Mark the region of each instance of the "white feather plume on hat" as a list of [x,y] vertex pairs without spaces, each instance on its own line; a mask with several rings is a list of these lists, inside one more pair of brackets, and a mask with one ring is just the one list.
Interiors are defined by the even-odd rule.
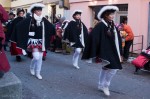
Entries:
[[29,7],[28,12],[29,13],[31,14],[32,13],[32,9],[36,7],[39,7],[44,8],[46,6],[44,4],[40,3],[37,3],[33,4]]
[[102,19],[102,15],[105,11],[110,10],[120,11],[118,10],[120,9],[116,6],[104,6],[99,12],[97,16],[97,17],[100,21]]

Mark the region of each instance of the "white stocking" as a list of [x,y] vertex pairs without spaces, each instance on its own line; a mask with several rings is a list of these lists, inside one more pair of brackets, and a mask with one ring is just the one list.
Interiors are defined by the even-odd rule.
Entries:
[[42,63],[43,52],[39,52],[38,49],[34,49],[32,53],[33,57],[33,58],[31,62],[30,69],[34,69],[36,72],[40,73],[41,69]]
[[99,87],[103,87],[104,85],[105,77],[106,79],[107,70],[105,70],[102,68],[100,73],[99,76]]
[[77,48],[76,47],[75,52],[73,56],[73,64],[74,66],[78,66],[78,62],[80,54],[82,49],[81,48]]
[[104,87],[109,87],[112,79],[116,73],[117,73],[118,69],[111,69],[107,70],[107,72],[104,83]]

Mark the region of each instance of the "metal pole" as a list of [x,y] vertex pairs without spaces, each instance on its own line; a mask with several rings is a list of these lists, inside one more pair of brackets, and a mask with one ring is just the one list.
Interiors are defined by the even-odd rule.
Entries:
[[133,57],[133,46],[134,46],[132,41],[132,46],[131,57]]
[[143,49],[144,44],[143,46],[144,42],[144,36],[142,34],[142,46],[141,53]]

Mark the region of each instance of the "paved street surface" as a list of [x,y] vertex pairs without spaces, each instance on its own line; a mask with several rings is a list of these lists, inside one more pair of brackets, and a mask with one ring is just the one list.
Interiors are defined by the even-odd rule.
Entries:
[[43,80],[39,80],[37,79],[33,76],[31,76],[29,71],[30,59],[24,56],[23,58],[23,62],[19,63],[15,61],[15,57],[11,57],[9,52],[7,52],[7,55],[12,68],[11,67],[11,72],[12,72],[22,81],[23,89],[23,99],[150,99],[150,73],[144,72],[140,72],[140,75],[135,75],[133,74],[134,70],[134,67],[128,64],[123,64],[124,69],[121,71],[119,71],[112,81],[112,84],[110,88],[111,92],[111,96],[109,97],[105,97],[102,92],[98,91],[97,88],[98,81],[99,77],[99,72],[101,68],[101,66],[96,64],[89,64],[83,61],[80,61],[80,65],[81,69],[79,70],[75,69],[72,65],[72,55],[67,55],[57,54],[50,52],[48,52],[47,59],[43,63],[42,71],[41,73],[43,77]]

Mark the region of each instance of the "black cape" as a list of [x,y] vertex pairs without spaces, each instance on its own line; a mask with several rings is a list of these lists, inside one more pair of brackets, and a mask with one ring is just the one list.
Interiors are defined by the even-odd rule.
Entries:
[[[17,47],[19,47],[25,50],[27,49],[27,44],[29,36],[29,29],[32,17],[29,17],[22,21],[17,24],[13,33],[11,37],[11,41],[15,42],[17,43]],[[50,37],[53,35],[55,35],[55,28],[47,19],[43,18],[44,23],[45,27],[45,47],[46,49],[50,47]]]
[[[83,59],[97,58],[95,57],[100,58],[108,61],[111,63],[108,65],[104,67],[106,67],[110,69],[122,69],[122,68],[119,57],[117,52],[117,48],[116,47],[114,38],[110,36],[107,34],[108,28],[103,22],[101,22],[97,24],[90,34],[88,38],[88,40],[85,46],[85,47],[82,58]],[[121,38],[119,33],[118,32],[119,45],[121,54],[120,52],[121,56],[122,54],[122,43]]]
[[[76,21],[70,21],[68,25],[65,30],[63,38],[64,40],[68,39],[71,43],[72,42],[76,44],[72,46],[78,48],[83,48],[83,46],[80,41],[80,38],[78,32],[79,32]],[[85,44],[87,41],[88,35],[88,31],[85,25],[83,24],[85,23],[82,23],[83,25],[84,41]]]
[[16,25],[25,18],[21,17],[18,17],[13,20],[9,22],[8,23],[6,26],[7,31],[6,34],[6,41],[9,41],[13,32],[13,30],[14,30]]

